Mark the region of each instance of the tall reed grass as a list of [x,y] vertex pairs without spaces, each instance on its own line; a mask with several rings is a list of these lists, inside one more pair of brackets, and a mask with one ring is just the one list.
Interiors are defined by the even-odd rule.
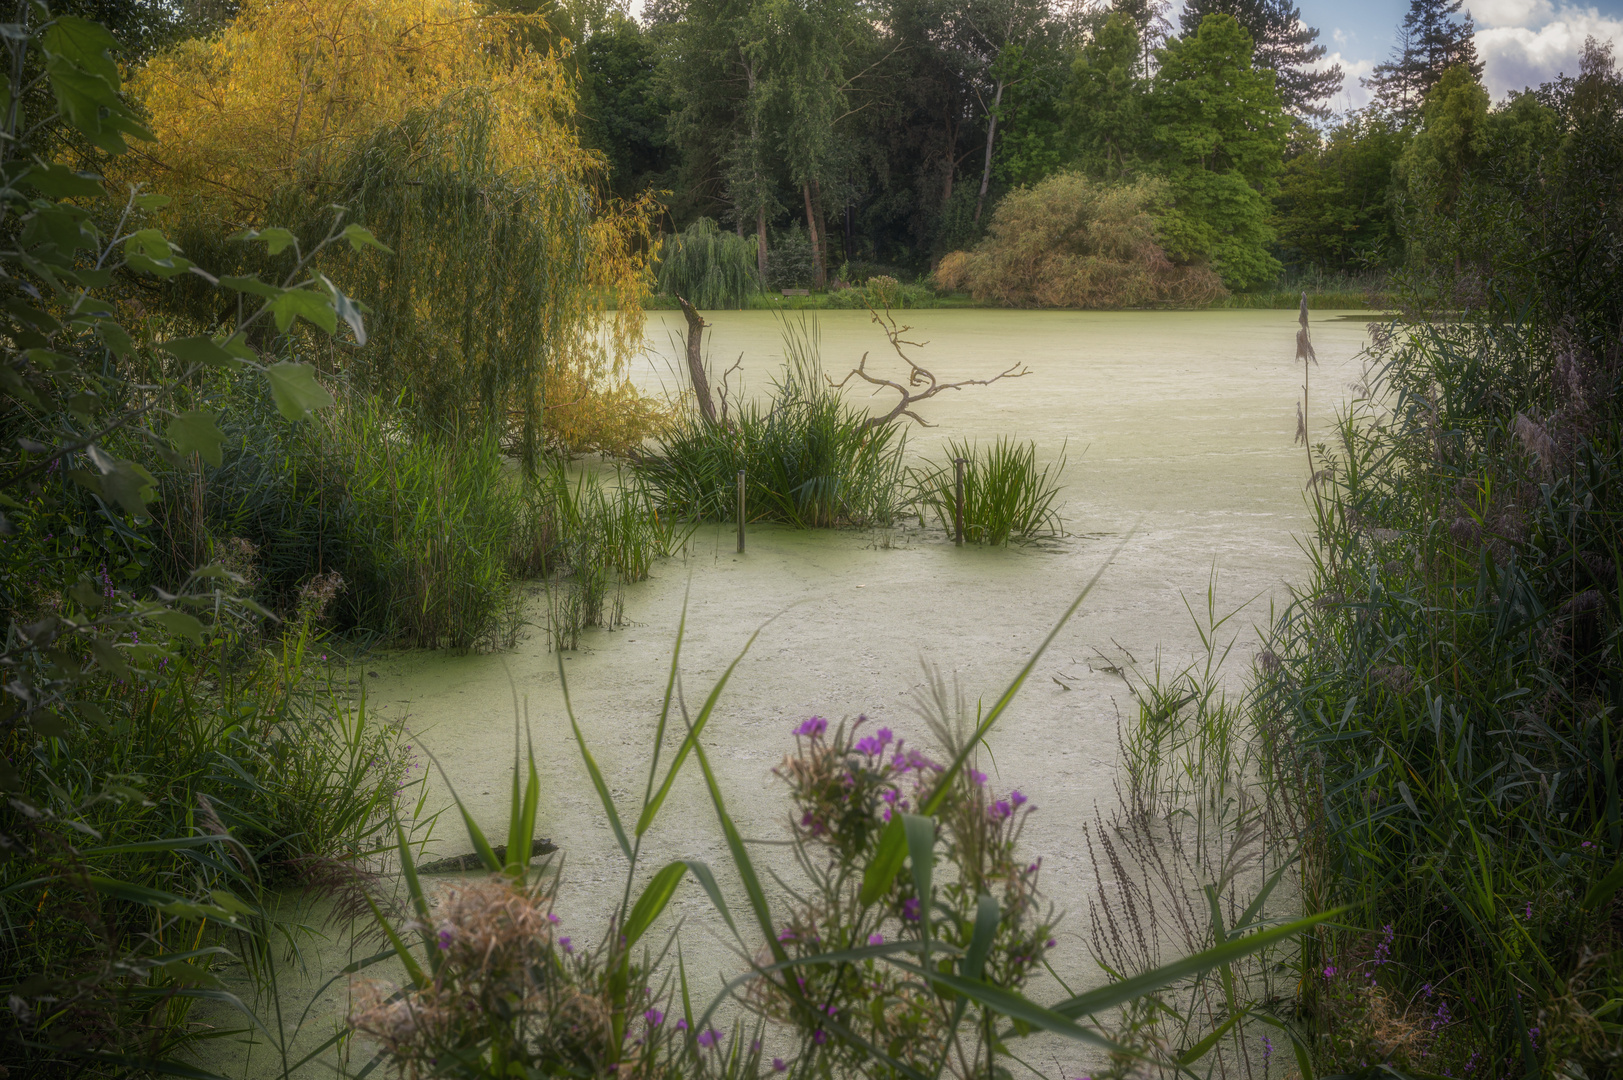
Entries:
[[694,416],[676,426],[636,468],[649,485],[663,513],[688,521],[731,521],[737,518],[737,474],[743,470],[746,480],[746,515],[750,521],[774,521],[800,528],[889,525],[903,512],[907,502],[906,475],[902,462],[906,436],[898,425],[866,426],[866,412],[848,403],[823,377],[815,323],[784,322],[787,362],[767,403],[744,402],[734,407],[726,424],[708,424]]
[[364,878],[395,838],[394,821],[422,809],[413,801],[422,773],[404,733],[369,716],[361,693],[334,683],[320,654],[323,646],[307,627],[238,675],[222,659],[228,644],[218,639],[172,662],[158,679],[105,679],[85,685],[84,718],[28,748],[13,733],[3,752],[35,792],[50,793],[22,814],[15,805],[4,813],[10,856],[0,865],[0,983],[11,1005],[0,1017],[0,1058],[17,1076],[202,1075],[188,1059],[219,1031],[192,1015],[201,1003],[248,1025],[275,1023],[223,988],[219,976],[228,964],[243,963],[254,986],[274,988],[286,946],[300,929],[277,911],[273,890],[289,886],[321,893],[339,882]]
[[673,519],[660,515],[639,483],[608,489],[593,480],[572,484],[560,462],[549,462],[529,476],[506,457],[496,432],[481,427],[463,432],[427,433],[396,405],[356,396],[306,430],[292,429],[249,400],[232,409],[225,424],[229,442],[220,467],[166,474],[162,502],[154,516],[157,584],[166,584],[195,568],[225,558],[248,581],[250,595],[284,617],[294,618],[316,580],[333,590],[323,624],[354,637],[419,647],[463,649],[512,647],[524,624],[523,581],[566,576],[560,594],[586,605],[564,621],[576,629],[600,621],[600,599],[613,583],[638,581],[681,541]]
[[1037,466],[1035,442],[1019,442],[1002,435],[986,446],[966,440],[947,440],[944,460],[929,460],[910,470],[919,506],[931,512],[950,537],[955,534],[957,497],[955,460],[965,460],[963,515],[966,542],[996,546],[1062,533],[1062,524],[1054,504],[1061,490],[1059,479],[1067,465],[1063,449],[1057,461]]

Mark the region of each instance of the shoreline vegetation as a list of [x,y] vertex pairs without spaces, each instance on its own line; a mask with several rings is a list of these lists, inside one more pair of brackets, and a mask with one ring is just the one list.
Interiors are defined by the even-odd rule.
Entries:
[[[1020,310],[1057,311],[1120,311],[1165,310],[1178,311],[1257,310],[1296,311],[1301,304],[1303,292],[1283,288],[1256,292],[1233,294],[1201,305],[1112,308],[1072,308],[1052,307]],[[1354,290],[1305,290],[1309,310],[1365,311],[1378,315],[1393,314],[1397,308],[1396,301],[1385,293]],[[855,310],[858,306],[843,300],[838,292],[809,292],[805,295],[760,294],[750,298],[747,310],[794,311],[819,310]],[[1009,309],[1004,305],[977,299],[966,293],[934,293],[902,306],[919,309]],[[680,305],[674,297],[651,293],[639,302],[643,311],[680,311]]]

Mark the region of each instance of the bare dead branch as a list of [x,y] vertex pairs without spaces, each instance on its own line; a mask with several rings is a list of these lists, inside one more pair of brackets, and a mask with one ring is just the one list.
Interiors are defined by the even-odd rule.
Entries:
[[904,347],[923,348],[929,343],[910,340],[904,336],[913,328],[905,325],[897,325],[887,305],[882,314],[870,307],[871,320],[880,326],[897,355],[909,368],[906,384],[871,374],[865,369],[870,354],[864,353],[858,365],[837,382],[825,376],[830,386],[842,390],[854,376],[876,387],[874,395],[890,388],[900,396],[889,412],[867,418],[863,425],[865,429],[887,424],[904,415],[926,427],[932,426],[913,410],[916,405],[948,390],[959,390],[969,386],[986,386],[1006,378],[1018,378],[1030,373],[1030,369],[1019,362],[991,378],[940,382],[932,372],[919,364],[904,351]]

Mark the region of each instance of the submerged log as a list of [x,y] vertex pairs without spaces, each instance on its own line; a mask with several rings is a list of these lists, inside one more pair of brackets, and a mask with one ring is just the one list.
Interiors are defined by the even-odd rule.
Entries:
[[[438,860],[417,867],[417,874],[435,874],[480,871],[485,868],[483,860],[477,852]],[[535,838],[532,842],[532,859],[555,852],[559,849],[549,839]],[[505,862],[507,850],[507,845],[497,845],[491,849],[497,860]]]

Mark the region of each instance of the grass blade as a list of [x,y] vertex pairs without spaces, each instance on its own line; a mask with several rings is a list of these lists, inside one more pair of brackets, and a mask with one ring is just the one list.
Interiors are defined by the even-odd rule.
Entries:
[[1327,911],[1196,953],[1155,970],[1098,988],[1055,1005],[1053,1011],[1064,1016],[1073,1017],[1103,1012],[1190,976],[1200,974],[1224,964],[1231,963],[1260,950],[1295,936],[1312,927],[1341,915],[1349,909],[1343,907]]
[[657,872],[645,887],[632,909],[624,925],[625,948],[629,950],[663,911],[688,868],[685,862],[677,861],[667,865]]
[[620,847],[628,860],[633,859],[632,846],[624,829],[611,795],[595,760],[587,746],[572,709],[561,651],[556,657],[564,702],[574,735],[590,776]]

